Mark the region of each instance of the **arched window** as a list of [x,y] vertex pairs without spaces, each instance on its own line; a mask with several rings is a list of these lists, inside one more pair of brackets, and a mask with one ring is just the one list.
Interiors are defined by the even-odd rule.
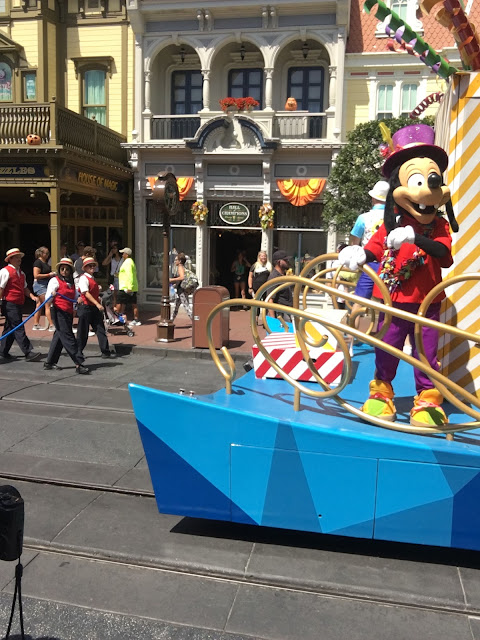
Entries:
[[0,102],[12,102],[13,100],[12,68],[8,63],[4,61],[0,61]]

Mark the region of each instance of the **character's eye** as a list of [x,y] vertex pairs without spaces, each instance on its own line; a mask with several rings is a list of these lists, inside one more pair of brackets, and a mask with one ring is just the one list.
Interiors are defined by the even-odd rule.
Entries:
[[416,174],[413,174],[408,178],[407,185],[410,188],[417,188],[422,187],[425,183],[425,178],[422,174],[418,173],[414,173]]

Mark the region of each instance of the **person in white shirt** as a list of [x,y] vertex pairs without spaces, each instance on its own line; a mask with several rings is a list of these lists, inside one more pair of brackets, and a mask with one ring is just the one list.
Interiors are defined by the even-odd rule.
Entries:
[[26,295],[37,304],[38,299],[27,287],[25,273],[20,269],[21,261],[25,254],[16,247],[7,251],[5,258],[7,266],[0,270],[0,294],[2,313],[5,318],[5,323],[3,333],[4,338],[0,342],[0,358],[9,361],[13,359],[9,352],[15,339],[24,354],[27,361],[35,361],[41,357],[41,353],[34,353],[31,343],[26,335],[22,320],[22,309]]
[[50,347],[46,362],[44,364],[44,370],[60,369],[58,363],[63,347],[74,363],[76,368],[76,372],[80,374],[88,374],[89,370],[77,356],[78,349],[77,342],[72,330],[73,316],[73,310],[76,294],[73,276],[73,262],[68,258],[63,257],[56,266],[58,274],[49,280],[45,299],[54,298],[50,303],[51,313],[55,328],[55,332]]
[[103,307],[100,300],[99,287],[93,275],[94,271],[98,268],[98,264],[94,258],[88,257],[83,262],[83,273],[80,277],[78,283],[78,288],[80,295],[78,300],[77,311],[78,318],[77,337],[78,348],[77,357],[78,361],[83,363],[85,359],[83,351],[88,339],[88,331],[90,326],[97,335],[97,337],[103,358],[115,357],[110,351],[108,340],[105,329],[103,314]]

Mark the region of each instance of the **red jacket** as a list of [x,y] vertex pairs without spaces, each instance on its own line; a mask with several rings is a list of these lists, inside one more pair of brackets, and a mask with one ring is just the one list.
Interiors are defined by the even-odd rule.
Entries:
[[24,305],[25,297],[24,291],[26,286],[25,276],[22,271],[19,273],[12,265],[8,265],[5,267],[9,273],[9,278],[4,289],[3,298],[8,301],[18,305]]
[[[448,221],[441,217],[437,217],[430,238],[445,245],[449,251],[441,260],[426,254],[424,264],[416,266],[411,278],[407,280],[403,280],[401,286],[391,294],[393,302],[421,304],[429,291],[442,281],[441,269],[451,266],[453,262],[451,251],[452,239],[450,233]],[[372,252],[379,263],[382,259],[385,249],[386,230],[383,223],[364,248]],[[405,261],[412,258],[414,253],[417,249],[416,245],[405,243],[394,253],[396,262],[395,273],[401,268]],[[424,226],[410,216],[402,215],[400,226],[412,225],[416,234],[424,234]],[[383,298],[377,286],[374,286],[373,297]],[[443,291],[433,302],[439,302],[446,296]]]

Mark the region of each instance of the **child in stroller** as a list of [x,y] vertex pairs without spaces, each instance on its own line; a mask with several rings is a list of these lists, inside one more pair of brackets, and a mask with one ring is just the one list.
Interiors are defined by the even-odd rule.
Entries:
[[125,316],[116,312],[113,306],[114,288],[111,284],[108,289],[101,295],[101,301],[104,308],[105,326],[106,331],[119,329],[124,330],[129,337],[135,336],[133,330],[127,325]]

